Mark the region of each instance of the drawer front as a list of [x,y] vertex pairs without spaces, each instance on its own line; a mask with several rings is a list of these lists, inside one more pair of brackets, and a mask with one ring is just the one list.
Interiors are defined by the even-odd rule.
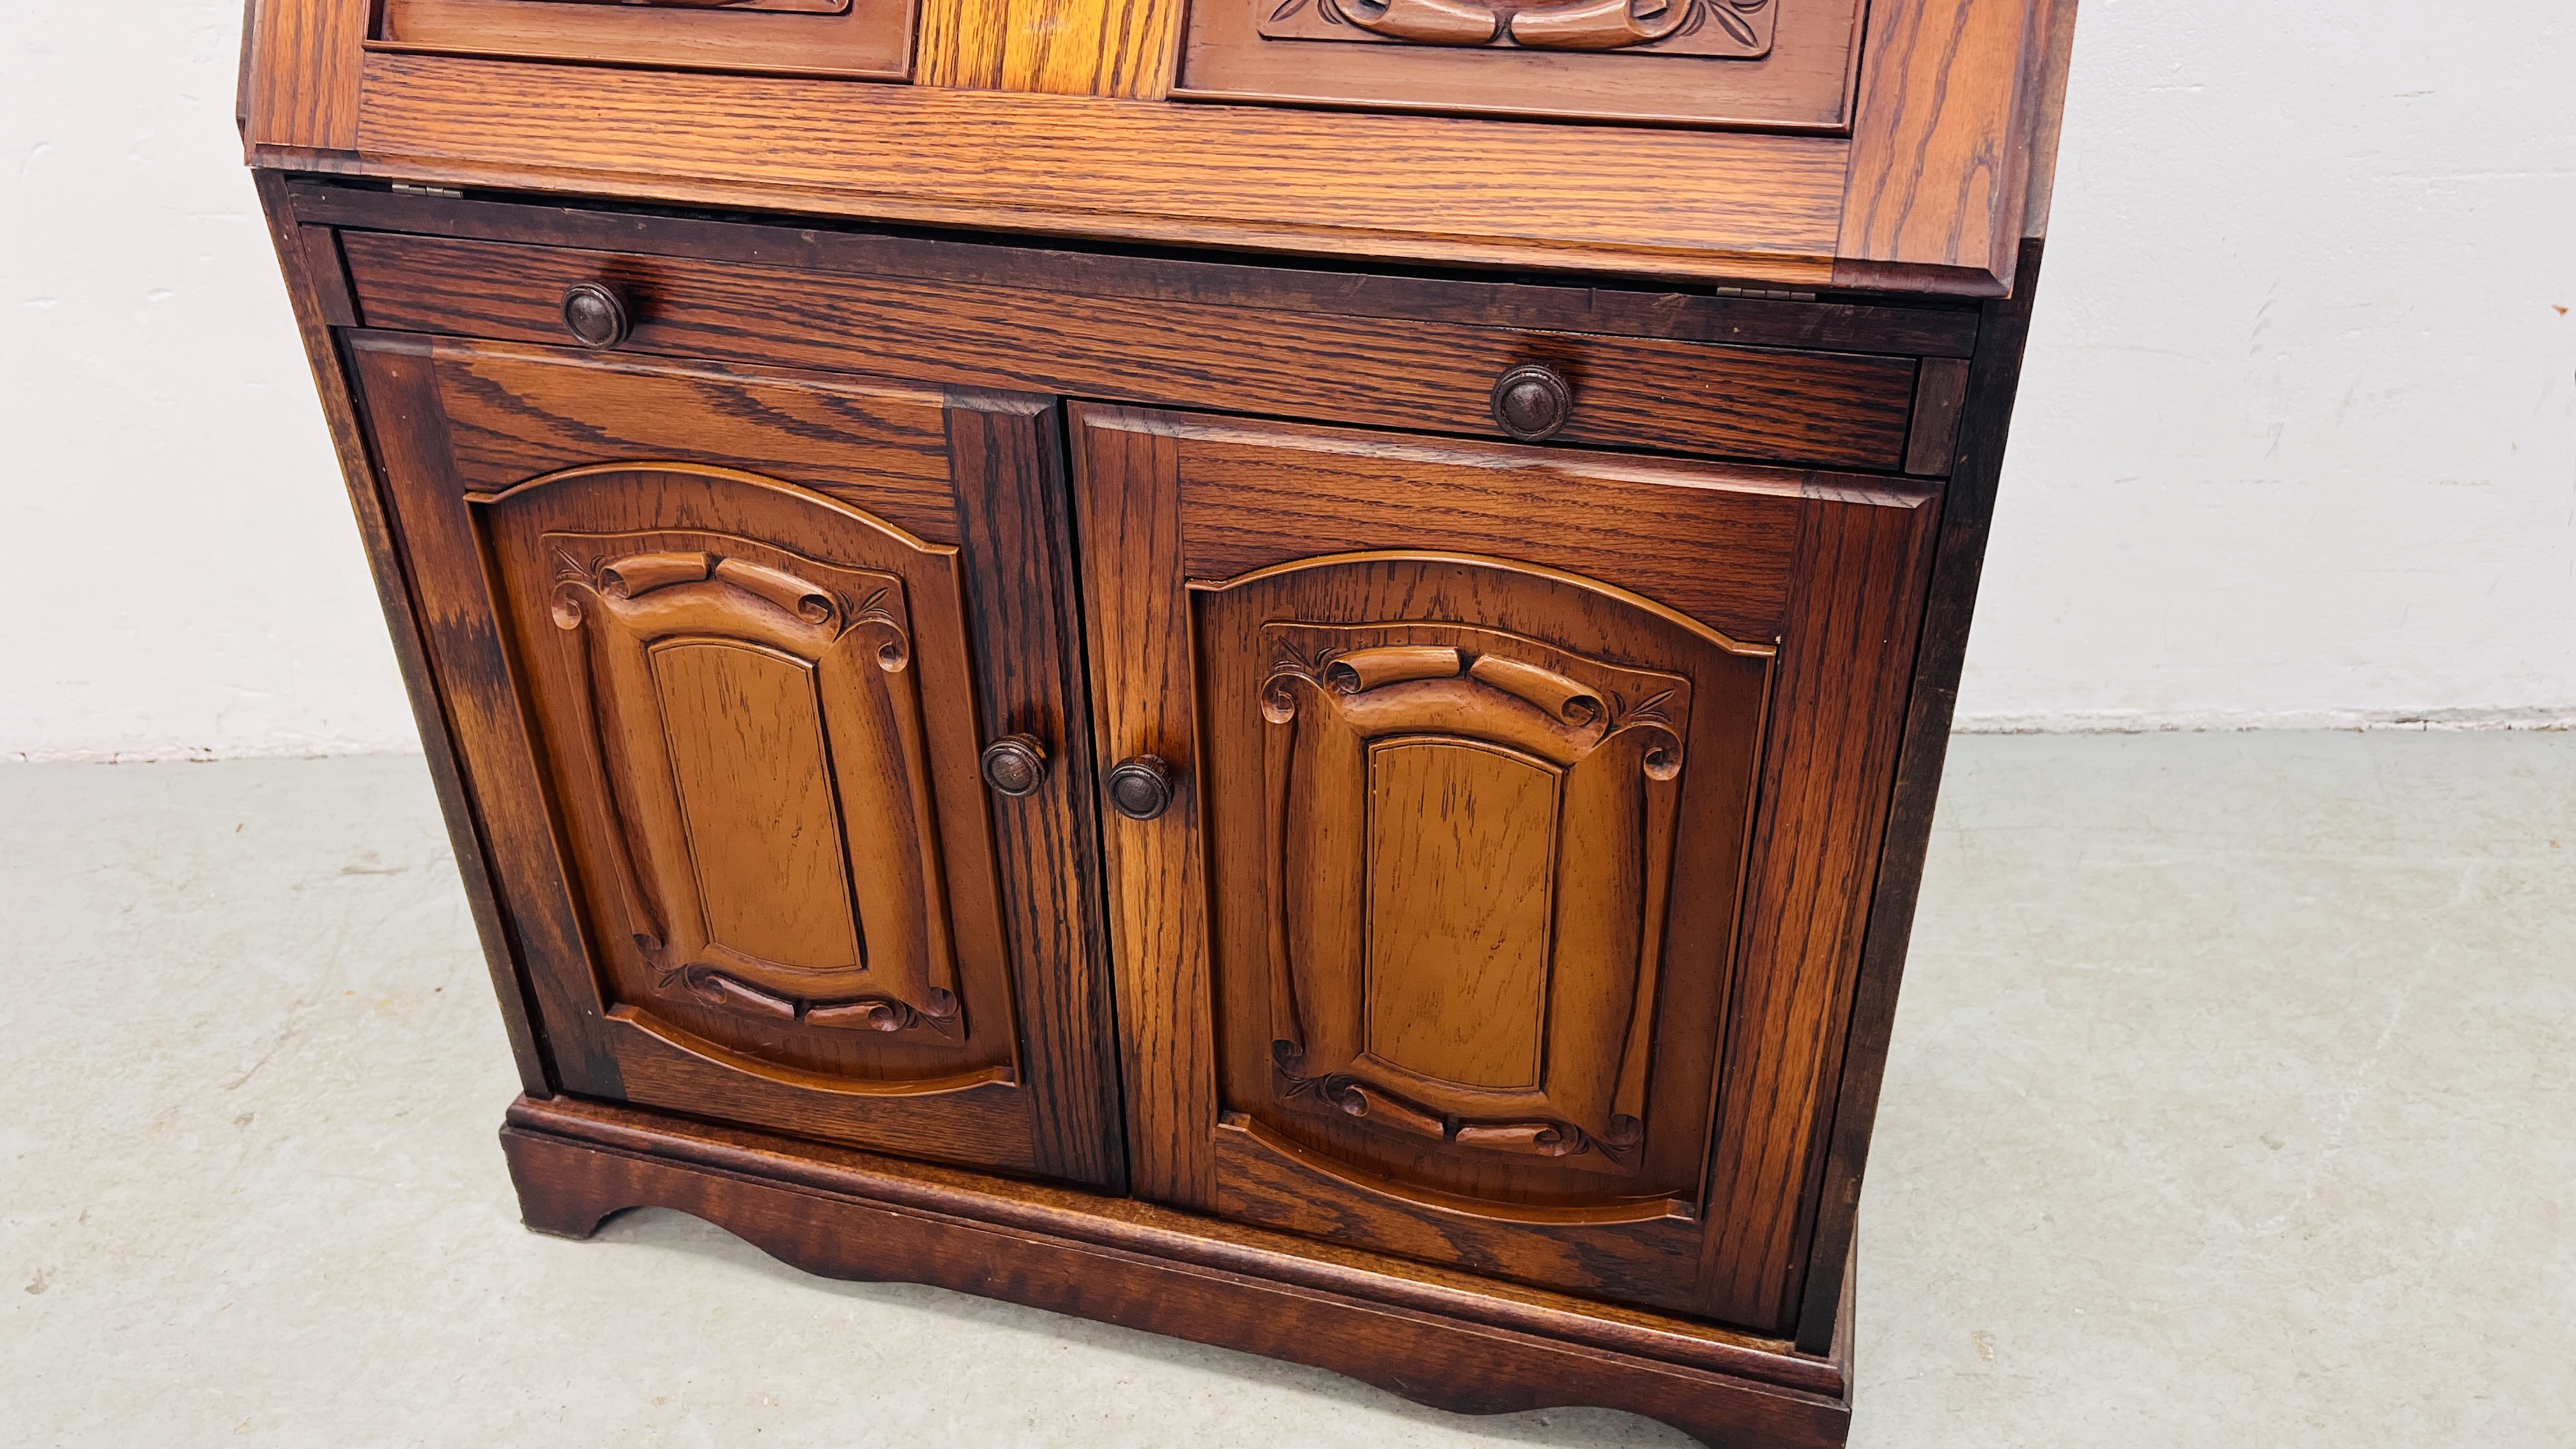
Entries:
[[376,41],[404,48],[542,59],[819,74],[901,81],[909,75],[915,0],[651,0],[383,0]]
[[1550,441],[1654,449],[1839,468],[1896,471],[1904,465],[1920,364],[1909,358],[1757,348],[1060,292],[1037,287],[957,285],[649,255],[352,231],[342,241],[360,318],[371,327],[559,344],[570,341],[564,307],[574,287],[605,286],[627,313],[616,352],[766,362],[927,379],[945,384],[1302,417],[1382,427],[1503,437],[1492,402],[1498,381],[1518,366],[1544,364],[1568,383],[1571,406]]
[[1830,130],[1846,126],[1864,0],[1543,0],[1538,5],[1468,0],[1206,0],[1191,7],[1181,91],[1212,98],[1341,104],[1349,107]]

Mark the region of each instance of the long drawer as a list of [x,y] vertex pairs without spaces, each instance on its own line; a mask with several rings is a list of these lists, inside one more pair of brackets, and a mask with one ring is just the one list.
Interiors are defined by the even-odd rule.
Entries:
[[567,342],[566,295],[584,283],[609,289],[628,314],[617,349],[642,354],[770,363],[907,377],[949,385],[1170,405],[1499,438],[1492,397],[1502,375],[1531,362],[1553,368],[1572,386],[1571,410],[1551,441],[1882,471],[1904,468],[1921,364],[1910,358],[1723,345],[1052,291],[1040,286],[938,284],[727,261],[351,230],[341,241],[360,321],[370,327],[554,344]]

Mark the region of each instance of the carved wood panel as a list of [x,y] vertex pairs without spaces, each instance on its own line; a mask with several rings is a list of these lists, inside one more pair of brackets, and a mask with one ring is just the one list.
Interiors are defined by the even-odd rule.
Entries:
[[1692,125],[1742,125],[1838,131],[1848,124],[1863,5],[1860,0],[1211,0],[1191,8],[1180,74],[1180,94],[1215,98],[1323,103],[1353,108],[1453,111]]
[[[1205,805],[1217,878],[1219,995],[1229,1056],[1227,1107],[1318,1170],[1364,1181],[1390,1199],[1514,1220],[1534,1210],[1653,1220],[1696,1201],[1710,1067],[1705,1045],[1675,1048],[1676,1078],[1655,1090],[1657,1023],[1678,1001],[1712,1011],[1725,968],[1771,649],[1728,639],[1592,581],[1474,556],[1372,554],[1312,559],[1193,589],[1212,791]],[[1676,868],[1704,883],[1674,912]]]
[[1125,1173],[1086,781],[1062,768],[1021,798],[988,797],[977,767],[985,732],[1035,734],[1053,750],[1086,749],[1059,435],[1051,400],[745,365],[643,364],[569,351],[358,331],[346,339],[442,717],[453,741],[502,916],[495,969],[526,984],[551,1088],[917,1157],[1123,1189]]
[[622,917],[612,925],[640,954],[658,989],[725,1011],[820,1028],[960,1034],[960,1009],[903,578],[887,572],[834,566],[733,534],[669,530],[609,535],[548,531],[539,542],[555,573],[550,617],[560,634],[555,659],[572,713],[564,749],[585,767],[580,800],[598,834]]
[[1151,1195],[1208,1212],[1528,1283],[1776,1331],[1811,1201],[1819,1104],[1831,1101],[1846,992],[1899,722],[1934,492],[1916,484],[1687,465],[1637,472],[1561,449],[1415,444],[1357,431],[1084,405],[1074,411],[1097,658],[1129,661],[1101,683],[1100,763],[1154,751],[1184,784],[1163,818],[1106,824],[1138,1183]]
[[1259,633],[1271,672],[1261,692],[1272,1059],[1285,1103],[1341,1112],[1371,1128],[1476,1152],[1524,1154],[1618,1175],[1634,1174],[1644,1133],[1647,1061],[1692,695],[1689,677],[1617,665],[1495,630],[1431,622],[1353,626],[1271,621]]
[[1639,53],[1755,59],[1770,53],[1778,17],[1776,0],[1562,0],[1558,3],[1518,6],[1473,0],[1271,0],[1258,32],[1269,39],[1369,40],[1439,46],[1502,47],[1573,51],[1631,50]]
[[955,546],[929,544],[856,508],[754,475],[688,463],[580,467],[524,483],[484,503],[499,571],[612,1010],[666,1040],[754,1074],[902,1095],[1012,1079],[1014,1054],[991,844],[973,771],[976,740]]

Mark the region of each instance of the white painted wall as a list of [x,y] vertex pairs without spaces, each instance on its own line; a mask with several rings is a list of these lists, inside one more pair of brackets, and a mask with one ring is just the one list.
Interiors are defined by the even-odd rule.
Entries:
[[[2576,194],[2576,10],[2554,2],[2426,10],[2382,0],[2086,0],[2047,279],[1961,712],[1968,728],[2135,728],[2296,724],[2576,722],[2576,314]],[[411,748],[414,736],[231,125],[237,8],[228,0],[163,0],[147,22],[103,22],[94,7],[0,4],[0,327],[0,759],[215,756]]]
[[169,0],[117,17],[96,5],[0,3],[0,449],[0,758],[164,758],[417,749],[411,719],[232,119],[241,8],[231,0]]
[[2083,0],[2049,256],[1962,698],[1963,727],[2048,729],[2361,724],[2418,720],[2576,723],[2576,314],[2576,68],[2576,6],[2553,0],[2424,7],[2379,0]]

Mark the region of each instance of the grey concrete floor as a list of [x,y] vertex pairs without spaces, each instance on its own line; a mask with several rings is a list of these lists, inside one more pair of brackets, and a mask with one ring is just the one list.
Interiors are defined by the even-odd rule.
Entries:
[[[2576,1424],[2576,736],[2374,734],[1962,739],[1952,760],[1862,1220],[1857,1446],[2571,1444]],[[1419,1408],[1336,1376],[915,1286],[836,1284],[799,1275],[718,1230],[669,1213],[628,1214],[586,1245],[521,1232],[493,1133],[515,1080],[420,760],[397,758],[213,765],[0,767],[0,1440],[16,1444],[547,1445],[1668,1445],[1688,1441],[1655,1423],[1603,1410],[1470,1419]]]

